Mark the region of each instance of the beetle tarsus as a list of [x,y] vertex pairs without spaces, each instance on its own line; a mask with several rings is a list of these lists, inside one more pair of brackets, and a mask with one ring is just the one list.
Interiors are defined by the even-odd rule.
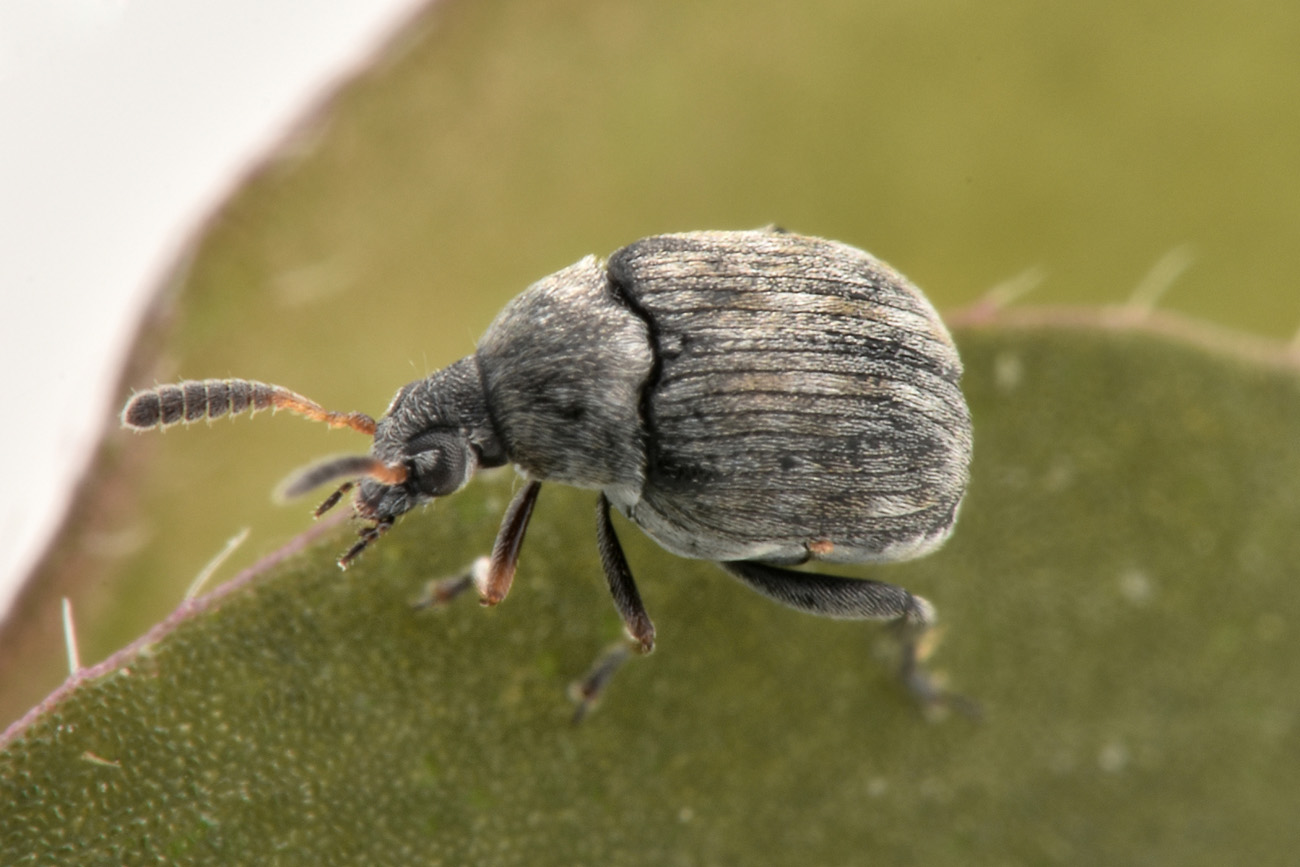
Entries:
[[576,706],[571,720],[575,725],[580,724],[598,704],[613,675],[634,653],[633,645],[626,640],[621,640],[607,648],[601,653],[583,678],[572,683],[569,688],[569,696]]
[[432,580],[427,583],[423,592],[411,605],[416,609],[442,609],[468,590],[477,586],[482,580],[479,576],[487,569],[490,561],[488,557],[480,557],[461,574],[446,578]]
[[942,678],[929,670],[924,664],[938,643],[939,632],[933,625],[932,607],[919,597],[913,597],[928,607],[932,617],[928,621],[918,622],[906,617],[894,622],[895,634],[900,649],[899,678],[928,719],[938,720],[951,711],[971,719],[978,720],[983,718],[983,710],[979,702],[946,689]]

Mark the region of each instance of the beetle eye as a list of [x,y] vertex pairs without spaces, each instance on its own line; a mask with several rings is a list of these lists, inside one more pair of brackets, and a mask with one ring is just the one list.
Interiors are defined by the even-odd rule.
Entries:
[[431,497],[445,496],[456,491],[466,483],[472,472],[472,466],[466,449],[452,444],[446,444],[429,448],[414,455],[410,460],[408,478],[419,493]]

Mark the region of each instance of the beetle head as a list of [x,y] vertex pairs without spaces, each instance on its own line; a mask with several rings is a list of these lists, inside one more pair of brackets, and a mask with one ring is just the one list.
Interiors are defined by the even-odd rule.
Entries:
[[343,478],[348,479],[314,512],[318,517],[333,507],[355,487],[354,512],[367,524],[358,531],[359,539],[338,561],[343,568],[395,523],[396,519],[417,506],[453,493],[463,487],[480,467],[500,466],[506,459],[488,415],[476,361],[471,356],[427,378],[404,385],[376,425],[370,454],[338,457],[308,466],[289,482],[284,492],[289,496],[300,495],[321,484]]

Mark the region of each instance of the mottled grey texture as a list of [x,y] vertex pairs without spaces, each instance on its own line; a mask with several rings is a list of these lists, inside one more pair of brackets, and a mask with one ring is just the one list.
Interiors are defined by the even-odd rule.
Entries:
[[858,249],[821,239],[771,232],[706,232],[645,238],[613,254],[608,267],[614,286],[650,325],[657,365],[641,406],[648,448],[645,481],[639,502],[613,500],[663,546],[681,555],[719,560],[762,559],[775,561],[900,559],[929,551],[946,537],[967,483],[971,446],[970,418],[958,385],[962,367],[947,331],[924,296],[896,271]]
[[626,307],[610,289],[605,268],[593,257],[589,257],[534,284],[505,307],[480,341],[477,356],[482,372],[489,410],[512,461],[534,478],[589,488],[640,487],[645,465],[645,446],[640,415],[641,396],[652,371],[653,355],[646,325]]

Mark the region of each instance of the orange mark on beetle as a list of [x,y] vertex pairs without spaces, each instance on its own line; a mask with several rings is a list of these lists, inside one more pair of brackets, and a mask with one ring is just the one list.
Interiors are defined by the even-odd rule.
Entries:
[[830,539],[822,538],[809,541],[806,545],[808,552],[815,556],[824,557],[832,553],[834,549],[834,544]]

